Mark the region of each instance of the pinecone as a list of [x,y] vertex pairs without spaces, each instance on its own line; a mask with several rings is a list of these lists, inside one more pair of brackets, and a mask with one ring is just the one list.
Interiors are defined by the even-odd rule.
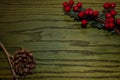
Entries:
[[15,56],[13,58],[12,62],[11,62],[13,66],[13,68],[16,74],[21,76],[25,76],[32,73],[32,71],[35,67],[35,63],[32,53],[23,49],[21,50],[16,52]]

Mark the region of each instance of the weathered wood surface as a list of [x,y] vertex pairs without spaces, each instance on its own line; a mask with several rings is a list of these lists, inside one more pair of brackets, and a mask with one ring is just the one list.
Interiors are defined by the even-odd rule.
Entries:
[[[34,74],[24,77],[19,77],[20,80],[120,80],[120,37],[116,35],[110,33],[106,31],[94,29],[92,28],[82,29],[80,26],[80,22],[74,22],[73,19],[72,19],[67,16],[63,14],[62,7],[62,2],[67,1],[65,0],[0,0],[0,39],[4,44],[7,48],[10,53],[13,54],[17,50],[24,48],[32,51],[36,61],[36,67],[34,71]],[[0,80],[10,80],[12,75],[11,74],[10,69],[3,51],[0,51]],[[82,1],[85,7],[91,7],[100,11],[102,10],[102,4],[107,1],[111,1],[109,0],[81,0]],[[112,2],[116,2],[117,4],[117,10],[119,14],[120,12],[119,10],[120,6],[120,1],[118,0],[111,0]],[[79,0],[75,0],[76,2],[81,1]],[[120,15],[116,16],[120,18]]]

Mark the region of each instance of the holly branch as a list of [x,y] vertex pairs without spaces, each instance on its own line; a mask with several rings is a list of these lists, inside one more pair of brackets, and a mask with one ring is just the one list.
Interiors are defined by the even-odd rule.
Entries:
[[69,0],[69,2],[63,2],[63,9],[65,14],[70,16],[70,17],[74,18],[74,21],[80,21],[81,23],[81,27],[86,28],[89,23],[91,26],[92,27],[100,29],[106,30],[113,33],[118,33],[116,34],[120,35],[120,18],[117,19],[116,17],[117,13],[116,9],[115,11],[116,5],[117,4],[113,3],[107,2],[103,4],[103,11],[101,13],[96,10],[91,9],[93,8],[88,8],[86,9],[84,8],[82,3],[80,2],[78,2],[75,6],[74,0]]

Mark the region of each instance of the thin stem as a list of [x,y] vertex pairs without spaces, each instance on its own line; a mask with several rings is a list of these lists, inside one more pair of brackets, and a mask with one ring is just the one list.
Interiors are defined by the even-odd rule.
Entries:
[[120,36],[120,28],[119,27],[115,27],[115,29],[118,35]]
[[3,50],[5,53],[7,57],[11,70],[13,74],[13,79],[16,80],[17,80],[15,71],[14,70],[12,64],[11,65],[10,55],[2,43],[1,41],[0,44],[0,45]]
[[105,23],[105,21],[99,18],[96,18],[95,20],[102,23]]

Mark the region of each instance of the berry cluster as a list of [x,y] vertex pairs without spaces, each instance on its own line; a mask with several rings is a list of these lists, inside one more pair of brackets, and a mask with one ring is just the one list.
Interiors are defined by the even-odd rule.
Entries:
[[116,5],[115,3],[111,3],[107,2],[103,4],[103,8],[104,8],[102,13],[100,13],[96,10],[94,10],[91,8],[86,8],[88,9],[83,8],[83,4],[80,2],[79,1],[76,5],[74,1],[75,0],[70,0],[67,2],[63,2],[63,7],[65,14],[71,16],[69,17],[73,17],[75,21],[80,21],[81,23],[81,27],[85,28],[86,26],[87,28],[87,24],[89,24],[93,27],[97,27],[98,29],[102,29],[107,30],[112,32],[117,33],[120,35],[120,26],[119,28],[120,24],[120,18],[118,19],[116,19],[117,11],[115,10],[116,6]]
[[105,15],[105,29],[114,29],[115,27],[115,17],[117,13],[118,12],[114,10],[116,6],[116,4],[114,3],[107,3],[109,2],[103,4],[104,10],[103,11]]
[[[89,23],[88,22],[98,17],[99,12],[97,11],[93,11],[93,9],[92,8],[84,9],[83,10],[83,6],[81,2],[78,2],[74,7],[74,2],[75,1],[71,0],[68,2],[64,2],[63,4],[66,15],[67,14],[74,12],[77,13],[77,16],[73,17],[76,19],[74,20],[81,21],[81,26],[83,27],[87,27],[85,26]],[[69,15],[72,16],[72,15],[73,14]]]
[[81,25],[82,27],[86,27],[88,23],[89,22],[96,19],[98,16],[99,12],[95,10],[94,12],[92,8],[88,8],[88,9],[81,11],[78,12],[78,17],[80,18],[76,18],[77,22],[79,20],[81,20]]

